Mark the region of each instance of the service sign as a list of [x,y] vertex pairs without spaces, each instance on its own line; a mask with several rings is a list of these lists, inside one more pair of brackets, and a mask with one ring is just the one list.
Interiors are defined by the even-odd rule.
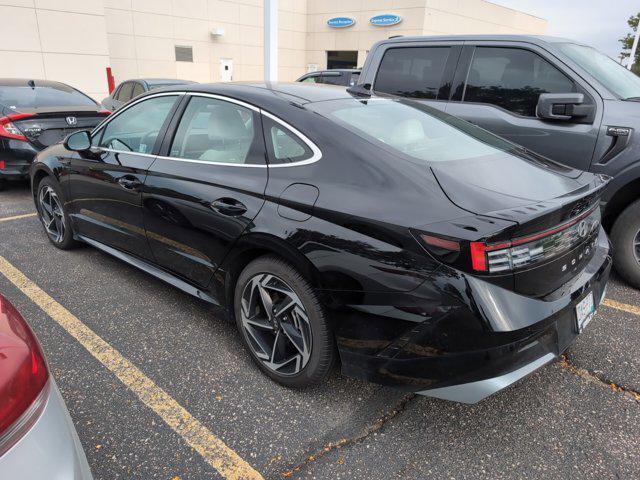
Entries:
[[371,25],[378,26],[388,26],[395,25],[401,22],[403,20],[400,16],[392,14],[383,14],[372,17],[369,21]]
[[349,27],[355,24],[355,19],[348,17],[335,17],[327,20],[327,25],[333,28],[342,28]]

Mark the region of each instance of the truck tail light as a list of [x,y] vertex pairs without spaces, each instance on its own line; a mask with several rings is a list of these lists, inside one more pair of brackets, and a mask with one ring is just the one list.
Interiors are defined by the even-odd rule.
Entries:
[[37,339],[21,315],[5,298],[0,295],[0,456],[23,437],[35,422],[44,408],[47,399],[49,374],[43,353]]

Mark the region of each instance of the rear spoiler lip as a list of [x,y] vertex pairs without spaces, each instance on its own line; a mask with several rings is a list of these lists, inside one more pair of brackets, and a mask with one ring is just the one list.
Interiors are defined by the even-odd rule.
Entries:
[[[556,198],[514,208],[490,212],[485,215],[491,217],[514,222],[512,227],[500,232],[498,236],[489,238],[491,242],[505,240],[526,235],[535,234],[571,220],[592,209],[596,206],[600,206],[600,200],[606,186],[612,177],[602,174],[594,174],[591,182],[574,191]],[[544,221],[550,217],[555,218],[551,223]]]

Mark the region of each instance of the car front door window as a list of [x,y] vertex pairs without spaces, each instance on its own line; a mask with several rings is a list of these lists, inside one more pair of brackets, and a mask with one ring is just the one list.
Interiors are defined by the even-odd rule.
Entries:
[[488,103],[523,116],[534,117],[539,96],[543,93],[568,93],[576,91],[575,84],[561,72],[537,54],[527,50],[514,48],[477,47],[468,74],[463,101],[467,102]]
[[177,97],[173,96],[162,96],[149,99],[136,104],[125,110],[112,119],[103,129],[97,145],[104,149],[123,152],[148,154],[152,151],[162,126]]

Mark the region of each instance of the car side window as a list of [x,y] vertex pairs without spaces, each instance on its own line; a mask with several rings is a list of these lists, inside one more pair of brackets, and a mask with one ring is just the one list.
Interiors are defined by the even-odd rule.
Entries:
[[145,100],[130,107],[115,116],[112,120],[108,122],[102,130],[102,135],[98,143],[98,147],[122,152],[143,153],[150,153],[153,149],[159,133],[170,111],[176,100],[176,95],[155,97]]
[[267,117],[263,117],[263,123],[265,131],[271,164],[280,164],[298,162],[307,160],[313,157],[313,152],[305,142],[287,128],[275,121]]
[[260,156],[252,147],[257,137],[255,133],[256,118],[257,114],[253,110],[237,104],[212,98],[193,96],[188,103],[175,134],[170,151],[170,157],[203,161],[213,163],[249,164],[264,163],[264,150]]
[[451,47],[402,47],[388,49],[383,56],[374,84],[374,90],[407,97],[427,99],[442,99],[448,89],[442,85],[445,68]]
[[131,98],[135,98],[144,93],[144,89],[142,85],[139,83],[135,83],[133,89]]
[[320,78],[318,75],[313,75],[315,76],[310,76],[303,79],[302,82],[309,83],[318,83],[318,82]]
[[518,48],[476,47],[467,78],[463,101],[468,102],[489,103],[520,115],[534,117],[539,96],[543,93],[571,93],[577,91],[575,83],[539,55],[531,51]]
[[118,92],[118,96],[117,100],[121,101],[122,102],[128,102],[132,97],[133,84],[130,82],[125,82],[120,88]]
[[336,85],[345,85],[344,79],[342,74],[326,74],[322,76],[322,83]]

